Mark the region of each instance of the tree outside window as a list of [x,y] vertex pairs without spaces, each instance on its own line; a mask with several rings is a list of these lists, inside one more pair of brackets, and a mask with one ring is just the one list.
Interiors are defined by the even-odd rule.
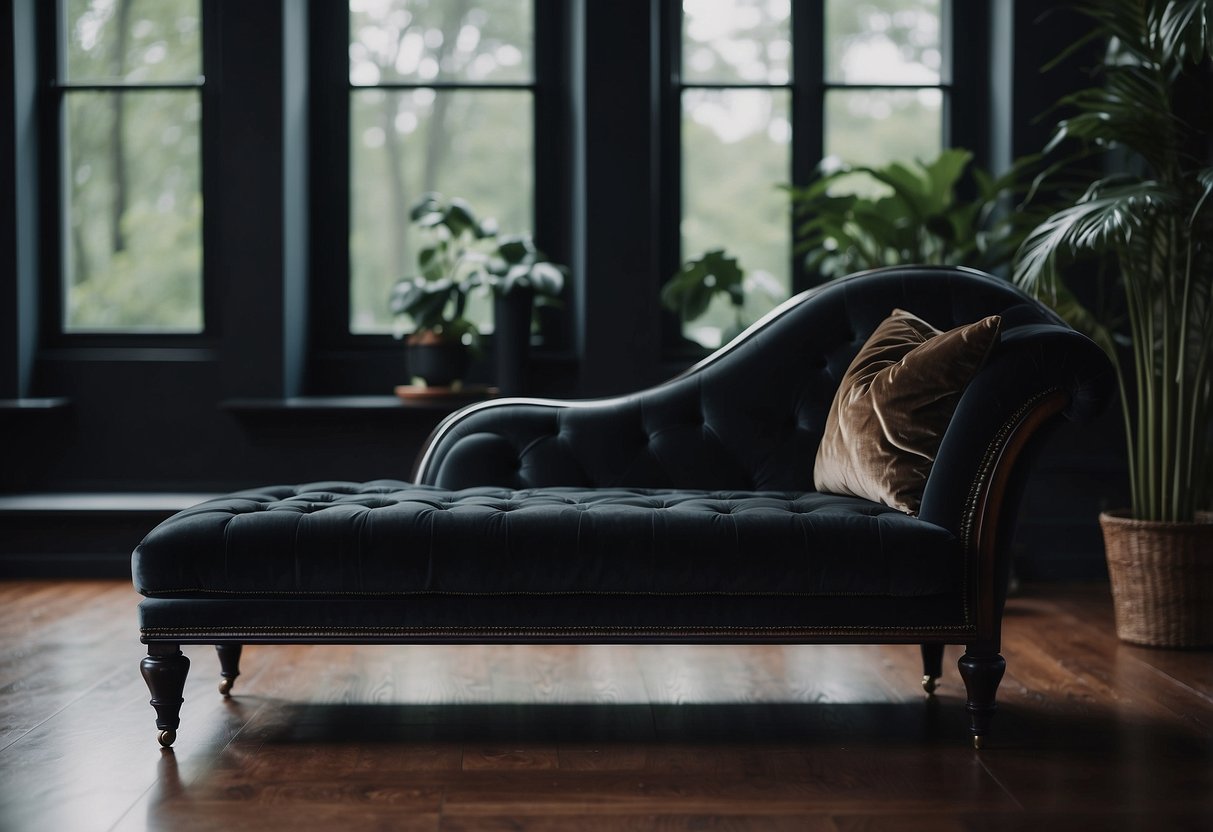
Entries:
[[[430,190],[466,200],[482,216],[494,217],[503,233],[530,232],[534,224],[534,13],[532,0],[351,0],[349,9],[350,161],[350,332],[357,334],[391,332],[393,321],[387,303],[392,285],[401,277],[415,272],[419,240],[409,222],[409,206]],[[473,297],[466,315],[484,332],[492,329],[490,298]]]
[[195,333],[203,330],[201,145],[202,24],[199,0],[61,0],[58,7],[60,36],[58,93],[61,134],[63,283],[61,319],[64,332],[148,332]]

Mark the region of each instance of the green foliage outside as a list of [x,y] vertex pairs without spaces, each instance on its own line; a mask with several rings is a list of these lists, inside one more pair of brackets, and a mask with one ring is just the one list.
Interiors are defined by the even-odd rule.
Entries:
[[[196,332],[202,330],[202,202],[200,186],[200,97],[197,90],[147,91],[131,85],[155,82],[197,82],[201,69],[201,31],[198,0],[68,0],[62,4],[66,67],[63,112],[65,144],[63,165],[66,199],[63,235],[64,275],[63,325],[67,331],[145,331]],[[115,90],[72,90],[71,84],[126,84]]]
[[[682,256],[723,248],[735,255],[761,285],[777,284],[777,292],[746,292],[740,315],[754,321],[790,294],[793,257],[792,229],[786,195],[777,187],[791,180],[792,137],[789,93],[783,88],[732,90],[696,88],[695,83],[784,83],[789,81],[791,53],[789,4],[759,0],[684,3],[682,127]],[[942,142],[942,93],[928,85],[938,84],[942,65],[939,0],[829,0],[825,6],[827,73],[831,82],[907,84],[904,90],[830,89],[825,100],[823,139],[826,153],[856,166],[935,157]],[[725,293],[715,293],[705,313],[684,325],[684,335],[709,348],[719,346],[736,326],[738,311]],[[838,187],[869,194],[884,193],[883,187],[865,176],[838,182]]]
[[[391,332],[394,319],[387,301],[393,285],[414,261],[421,244],[407,206],[433,189],[461,195],[500,220],[503,230],[522,233],[533,227],[533,92],[523,89],[434,89],[434,83],[530,83],[533,79],[533,0],[351,0],[350,210],[351,332]],[[68,91],[65,96],[67,219],[64,231],[66,323],[69,329],[137,329],[197,332],[202,326],[202,224],[199,92],[192,90],[151,93],[132,89],[125,92]],[[690,88],[683,97],[683,251],[695,253],[723,247],[736,254],[763,285],[777,282],[784,297],[790,289],[791,235],[785,199],[775,186],[790,179],[791,137],[788,93],[783,89],[714,91]],[[67,83],[196,82],[201,74],[201,28],[199,0],[62,0]],[[825,5],[831,80],[861,82],[878,67],[893,67],[899,82],[936,83],[939,69],[938,0],[831,0]],[[939,143],[939,92],[912,89],[904,91],[833,91],[827,101],[825,147],[852,164],[930,156]],[[788,2],[736,0],[722,25],[687,29],[687,59],[699,62],[698,80],[785,82],[791,65]],[[716,342],[737,320],[733,304],[721,296],[713,300],[692,334],[704,343]],[[470,294],[465,315],[482,329],[491,328],[491,299],[486,291]],[[776,302],[756,291],[743,299],[743,316],[755,320]],[[688,1],[687,16],[716,16],[714,5]],[[377,89],[380,82],[416,84],[414,89]]]
[[[790,293],[790,258],[791,242],[786,199],[775,186],[791,177],[788,137],[777,133],[773,139],[770,125],[787,122],[787,94],[783,91],[732,91],[725,93],[710,91],[705,94],[719,99],[727,120],[739,111],[771,111],[752,131],[732,141],[723,141],[710,124],[701,124],[688,115],[683,120],[683,191],[682,250],[684,255],[725,248],[746,264],[750,275],[777,286],[773,297],[756,293],[745,295],[740,313],[748,320],[755,320]],[[723,295],[715,295],[706,312],[684,326],[685,335],[712,349],[724,342],[724,333],[733,327],[738,310]],[[700,104],[690,90],[684,96],[684,112]]]
[[[531,0],[355,0],[350,5],[350,80],[355,86],[350,98],[350,331],[357,333],[393,332],[394,317],[387,301],[399,277],[410,273],[426,235],[409,220],[409,207],[427,193],[439,191],[465,198],[487,216],[496,217],[505,233],[527,233],[534,227],[533,93],[527,89],[437,89],[423,85],[450,80],[474,84],[527,83],[533,80],[533,13]],[[482,331],[492,330],[492,302],[487,288],[468,294],[464,317]],[[387,81],[420,85],[415,89],[380,89],[374,85]]]

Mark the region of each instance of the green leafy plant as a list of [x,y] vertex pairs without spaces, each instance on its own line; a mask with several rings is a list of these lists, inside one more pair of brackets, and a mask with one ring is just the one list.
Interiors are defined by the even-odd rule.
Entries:
[[539,298],[557,298],[562,292],[567,271],[566,267],[548,261],[545,255],[537,248],[529,235],[512,235],[498,239],[495,248],[486,265],[487,276],[486,281],[496,295],[507,295],[517,291],[531,290]]
[[[1058,123],[1050,147],[1073,138],[1117,173],[1092,175],[1083,192],[1043,221],[1024,241],[1014,275],[1017,282],[1065,311],[1103,345],[1114,362],[1120,386],[1128,445],[1133,516],[1142,520],[1191,521],[1195,509],[1207,506],[1210,486],[1200,461],[1209,456],[1210,395],[1213,384],[1213,153],[1207,120],[1213,93],[1213,0],[1093,0],[1072,6],[1095,23],[1091,37],[1106,38],[1109,45],[1099,69],[1101,83],[1063,98],[1060,103],[1074,114]],[[1081,302],[1066,265],[1081,255],[1097,255],[1117,265],[1109,271],[1123,295],[1125,323]],[[1130,365],[1122,361],[1116,337],[1125,326],[1132,346]]]
[[557,297],[563,289],[565,268],[549,262],[526,233],[499,237],[496,222],[491,219],[479,219],[466,201],[458,198],[448,199],[439,193],[427,193],[412,206],[409,219],[421,233],[423,244],[418,253],[417,273],[401,278],[393,286],[389,300],[389,309],[404,324],[405,315],[415,328],[409,339],[417,341],[459,341],[476,344],[480,334],[477,328],[465,315],[468,297],[473,291],[484,288],[502,295],[528,288],[543,297]]
[[721,247],[706,252],[698,258],[687,261],[678,272],[661,289],[661,302],[666,308],[677,314],[684,323],[694,321],[706,313],[713,299],[718,295],[725,295],[735,311],[734,325],[721,335],[725,343],[745,328],[744,305],[747,293],[764,292],[773,296],[779,287],[771,287],[757,274],[747,276],[736,258],[731,256]]
[[662,287],[661,300],[666,308],[678,314],[684,322],[693,321],[706,312],[713,297],[720,292],[727,295],[730,302],[739,310],[744,302],[743,280],[745,275],[736,258],[729,256],[724,249],[712,249],[695,259],[687,261],[678,272]]
[[[823,160],[816,180],[804,187],[788,187],[795,216],[799,219],[796,252],[806,254],[806,268],[829,279],[865,269],[902,264],[966,265],[994,272],[1007,264],[1034,223],[1023,211],[1007,211],[1004,203],[1030,194],[1029,174],[1038,157],[1026,157],[997,179],[972,165],[972,153],[962,149],[947,149],[931,162],[893,163],[878,167],[845,165],[834,159]],[[886,187],[884,194],[837,193],[861,174]],[[967,172],[977,197],[965,200],[959,192]]]
[[479,334],[475,325],[464,317],[468,294],[485,283],[485,267],[497,228],[492,220],[478,220],[469,204],[458,198],[448,200],[439,193],[427,193],[413,205],[410,211],[411,224],[419,231],[423,241],[417,257],[418,273],[399,279],[390,292],[389,307],[393,314],[410,318],[414,327],[414,340],[475,342]]

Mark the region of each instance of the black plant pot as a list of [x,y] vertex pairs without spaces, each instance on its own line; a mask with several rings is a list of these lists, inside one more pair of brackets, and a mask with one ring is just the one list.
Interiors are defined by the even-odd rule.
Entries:
[[528,288],[517,288],[508,294],[496,296],[494,307],[494,345],[496,362],[496,385],[503,395],[521,395],[527,391],[528,383],[529,355],[534,291]]
[[449,387],[454,382],[463,378],[467,371],[470,361],[469,349],[464,344],[457,342],[440,342],[436,343],[407,344],[405,349],[408,371],[411,376],[422,378],[429,387]]

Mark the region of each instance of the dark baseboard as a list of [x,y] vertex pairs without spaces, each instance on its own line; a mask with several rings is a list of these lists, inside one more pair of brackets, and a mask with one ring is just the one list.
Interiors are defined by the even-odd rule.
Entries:
[[129,553],[112,553],[80,553],[24,554],[6,553],[0,554],[0,579],[33,578],[84,579],[97,578],[131,578],[131,562]]
[[205,494],[132,493],[59,493],[55,494],[13,494],[0,496],[0,578],[101,578],[130,577],[130,554],[148,532],[167,517],[210,496]]

